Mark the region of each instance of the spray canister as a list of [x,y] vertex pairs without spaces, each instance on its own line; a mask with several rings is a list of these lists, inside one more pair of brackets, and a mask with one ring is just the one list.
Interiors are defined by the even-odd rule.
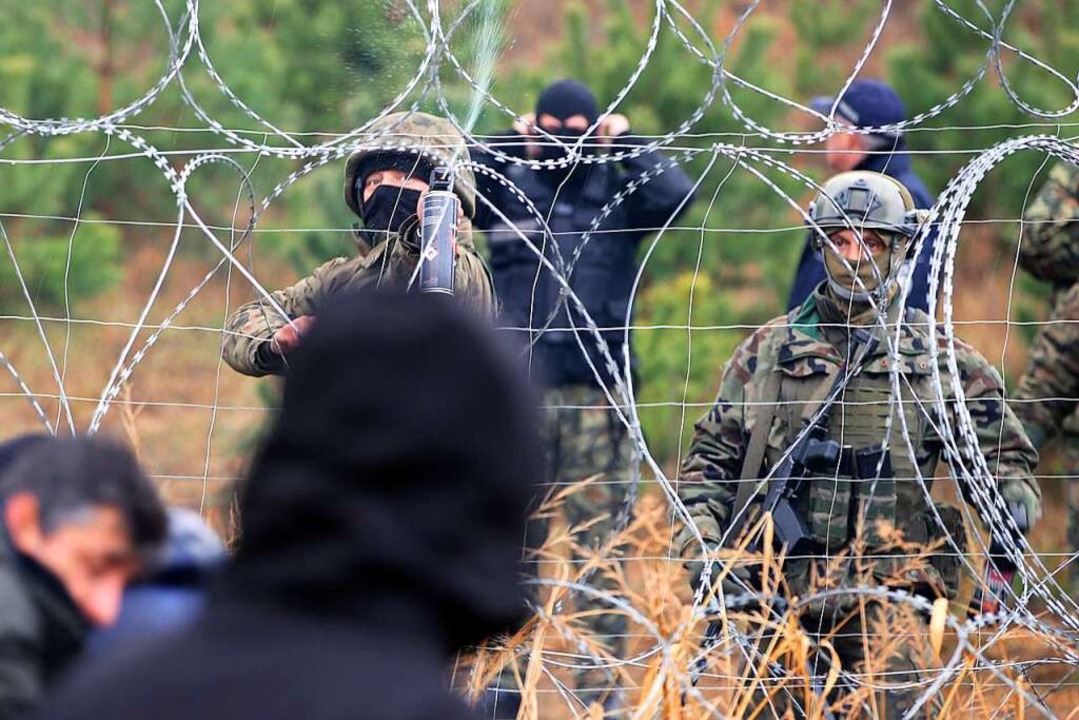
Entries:
[[459,198],[453,191],[453,173],[448,167],[437,167],[430,176],[430,189],[424,197],[421,227],[421,248],[419,276],[420,292],[435,293],[453,294],[455,262],[457,239],[457,219],[460,206]]

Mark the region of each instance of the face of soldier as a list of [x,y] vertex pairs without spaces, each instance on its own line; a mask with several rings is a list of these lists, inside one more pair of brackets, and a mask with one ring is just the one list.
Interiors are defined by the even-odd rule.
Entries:
[[[853,228],[842,228],[830,232],[828,236],[834,248],[824,245],[824,258],[827,271],[832,281],[849,292],[856,293],[871,292],[879,287],[881,279],[888,280],[891,268],[891,243],[875,230],[863,229],[860,241],[857,233]],[[843,259],[851,268],[844,266]]]
[[364,180],[362,200],[365,204],[380,186],[389,186],[415,190],[422,193],[429,189],[429,185],[427,181],[421,178],[396,169],[374,170]]
[[[424,179],[397,169],[374,170],[364,178],[362,190],[362,213],[366,229],[375,233],[396,233],[411,218],[420,214],[422,196],[429,188],[428,182]],[[372,238],[375,243],[385,238],[383,237]]]
[[49,529],[42,526],[37,497],[25,492],[10,496],[4,506],[4,520],[14,546],[20,553],[31,558],[52,573],[63,585],[82,614],[94,625],[108,625],[114,623],[120,612],[123,590],[142,567],[132,546],[127,528],[119,509],[107,506],[94,506],[75,512],[57,527]]
[[[864,162],[867,156],[867,136],[851,132],[838,131],[829,136],[825,141],[825,159],[830,169],[835,173],[850,171],[856,168]],[[848,127],[854,126],[839,117],[835,118],[839,124]]]
[[[562,120],[550,114],[544,113],[538,116],[537,123],[543,130],[551,135],[559,138],[562,142],[569,144],[573,142],[583,134],[589,128],[589,122],[584,114],[575,114]],[[540,142],[539,157],[543,160],[557,160],[567,155],[562,147],[545,138]]]

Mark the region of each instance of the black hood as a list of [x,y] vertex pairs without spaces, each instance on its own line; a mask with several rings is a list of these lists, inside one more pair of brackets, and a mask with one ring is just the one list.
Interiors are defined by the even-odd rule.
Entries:
[[509,355],[496,345],[492,329],[444,296],[375,292],[346,296],[326,308],[291,360],[280,417],[254,462],[241,503],[241,548],[222,576],[219,596],[232,596],[360,622],[385,621],[387,607],[391,622],[415,622],[436,633],[449,652],[511,627],[524,616],[521,547],[529,507],[542,476],[536,430],[535,408]]

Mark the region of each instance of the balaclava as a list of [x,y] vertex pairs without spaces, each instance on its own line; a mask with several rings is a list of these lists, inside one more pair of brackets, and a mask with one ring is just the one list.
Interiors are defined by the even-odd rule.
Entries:
[[360,208],[364,226],[363,235],[372,247],[384,240],[391,234],[400,233],[403,227],[409,224],[416,218],[421,191],[392,184],[383,184],[377,187],[368,199],[363,199],[364,183],[372,172],[384,170],[397,170],[425,181],[430,177],[434,164],[426,158],[405,152],[387,152],[374,155],[364,161],[356,171],[354,190],[356,197],[356,205]]
[[[536,106],[536,114],[537,122],[541,115],[548,114],[563,122],[567,119],[576,115],[583,115],[591,126],[598,117],[597,102],[592,92],[578,80],[565,79],[550,84],[541,94]],[[563,148],[541,137],[539,160],[556,160],[566,156],[566,152]],[[557,133],[553,133],[568,145],[575,143],[583,133],[578,130],[571,130],[564,127]]]

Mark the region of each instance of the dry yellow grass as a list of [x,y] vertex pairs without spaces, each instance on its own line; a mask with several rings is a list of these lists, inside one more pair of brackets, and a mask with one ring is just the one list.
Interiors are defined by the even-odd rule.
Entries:
[[[505,662],[507,653],[520,653],[519,680],[526,688],[523,717],[570,718],[572,699],[556,686],[570,681],[569,664],[583,653],[611,663],[637,717],[700,718],[713,713],[750,716],[760,706],[753,695],[762,684],[727,642],[712,654],[698,694],[682,695],[688,684],[688,665],[697,653],[705,621],[693,617],[686,575],[679,561],[670,559],[671,523],[664,501],[652,494],[639,502],[633,524],[607,547],[620,549],[620,562],[607,551],[592,554],[590,568],[571,563],[572,532],[556,525],[549,543],[537,557],[544,569],[543,606],[547,610],[498,652],[491,647],[468,661],[477,668],[461,667],[459,676],[478,688]],[[240,474],[250,444],[244,442],[268,415],[252,381],[226,369],[218,375],[218,332],[226,305],[224,282],[214,281],[179,320],[185,325],[207,329],[170,329],[138,369],[104,426],[108,432],[130,436],[171,502],[205,508],[221,530],[234,525],[238,511],[228,491],[233,478]],[[1036,632],[1017,628],[997,639],[988,631],[980,639],[986,657],[1003,664],[1000,676],[980,665],[978,655],[962,652],[956,674],[935,696],[939,715],[947,717],[1035,717],[1041,714],[1004,681],[1047,695],[1046,704],[1057,717],[1079,717],[1079,679],[1071,677],[1072,665],[1046,660],[1063,654],[1056,641]],[[129,330],[126,326],[78,324],[72,331],[65,388],[72,397],[77,424],[83,428]],[[611,657],[603,638],[590,637],[581,622],[583,614],[564,601],[570,584],[594,570],[613,578],[633,612],[628,659]],[[124,287],[78,312],[79,316],[123,323],[134,319],[154,275],[158,254],[151,248],[132,257]],[[44,361],[35,329],[27,321],[5,320],[5,350],[36,392],[53,395],[56,386]],[[922,625],[899,607],[897,624],[874,635],[871,643],[882,654],[913,637],[926,666],[939,665]],[[775,631],[761,650],[792,668],[807,668],[810,661],[803,632],[796,623],[775,621]],[[1031,540],[1038,549],[1061,549],[1066,525],[1059,485],[1046,485],[1047,513]],[[159,321],[205,271],[209,261],[182,257],[177,263],[153,321]],[[0,390],[6,393],[0,411],[7,434],[40,428],[28,404],[9,380],[0,380]],[[806,699],[812,714],[822,715],[825,705],[807,692],[801,677],[771,684],[766,691],[774,697],[790,689]],[[728,627],[747,632],[763,618],[758,610],[746,608],[728,614]],[[280,266],[260,275],[271,287],[293,280],[292,274]],[[46,330],[55,348],[64,347],[65,324],[47,321]],[[233,309],[250,295],[247,288],[233,287],[229,304]],[[54,419],[59,415],[56,399],[45,399],[46,412]],[[955,646],[955,637],[943,641],[942,657],[949,657]],[[1007,353],[1008,366],[1016,368],[1013,338]],[[985,325],[986,334],[999,335],[999,325]],[[984,339],[985,349],[1005,352]],[[964,313],[979,320],[974,307]]]
[[[457,667],[457,684],[476,694],[507,664],[516,668],[517,681],[524,690],[520,718],[603,717],[598,705],[588,708],[575,704],[569,665],[593,659],[614,665],[612,674],[625,691],[627,703],[619,717],[691,719],[719,716],[747,717],[795,716],[784,704],[792,695],[807,708],[807,717],[871,717],[883,698],[872,686],[886,692],[896,681],[888,676],[889,659],[905,653],[919,669],[919,681],[927,687],[948,669],[948,680],[932,690],[929,716],[953,718],[1045,716],[1034,704],[1041,696],[1045,713],[1058,717],[1075,716],[1079,692],[1079,668],[1059,660],[1066,652],[1079,653],[1079,643],[1021,627],[996,636],[994,627],[971,636],[962,650],[956,631],[949,629],[933,641],[929,625],[909,602],[880,602],[879,620],[872,622],[869,598],[854,602],[848,613],[872,627],[865,637],[866,666],[855,671],[861,682],[852,692],[830,693],[842,682],[815,653],[824,653],[838,666],[830,634],[816,639],[798,620],[807,613],[774,612],[751,604],[726,610],[719,639],[695,688],[690,681],[690,664],[698,654],[706,622],[694,612],[687,574],[679,559],[669,559],[672,532],[669,512],[662,498],[650,494],[639,501],[635,519],[606,549],[620,548],[621,559],[592,553],[584,564],[572,562],[573,530],[557,525],[536,558],[544,569],[537,615],[515,636],[481,649]],[[631,635],[626,659],[611,657],[603,638],[591,636],[582,621],[586,614],[564,600],[575,584],[595,569],[614,581],[629,610],[625,610]],[[778,585],[782,557],[759,558]],[[767,671],[768,663],[778,663],[791,672],[782,679]],[[748,662],[735,635],[760,654]],[[950,612],[958,615],[965,604],[965,597],[951,605]],[[829,580],[823,577],[815,590],[827,588]],[[1046,625],[1059,626],[1051,617],[1044,617]]]

